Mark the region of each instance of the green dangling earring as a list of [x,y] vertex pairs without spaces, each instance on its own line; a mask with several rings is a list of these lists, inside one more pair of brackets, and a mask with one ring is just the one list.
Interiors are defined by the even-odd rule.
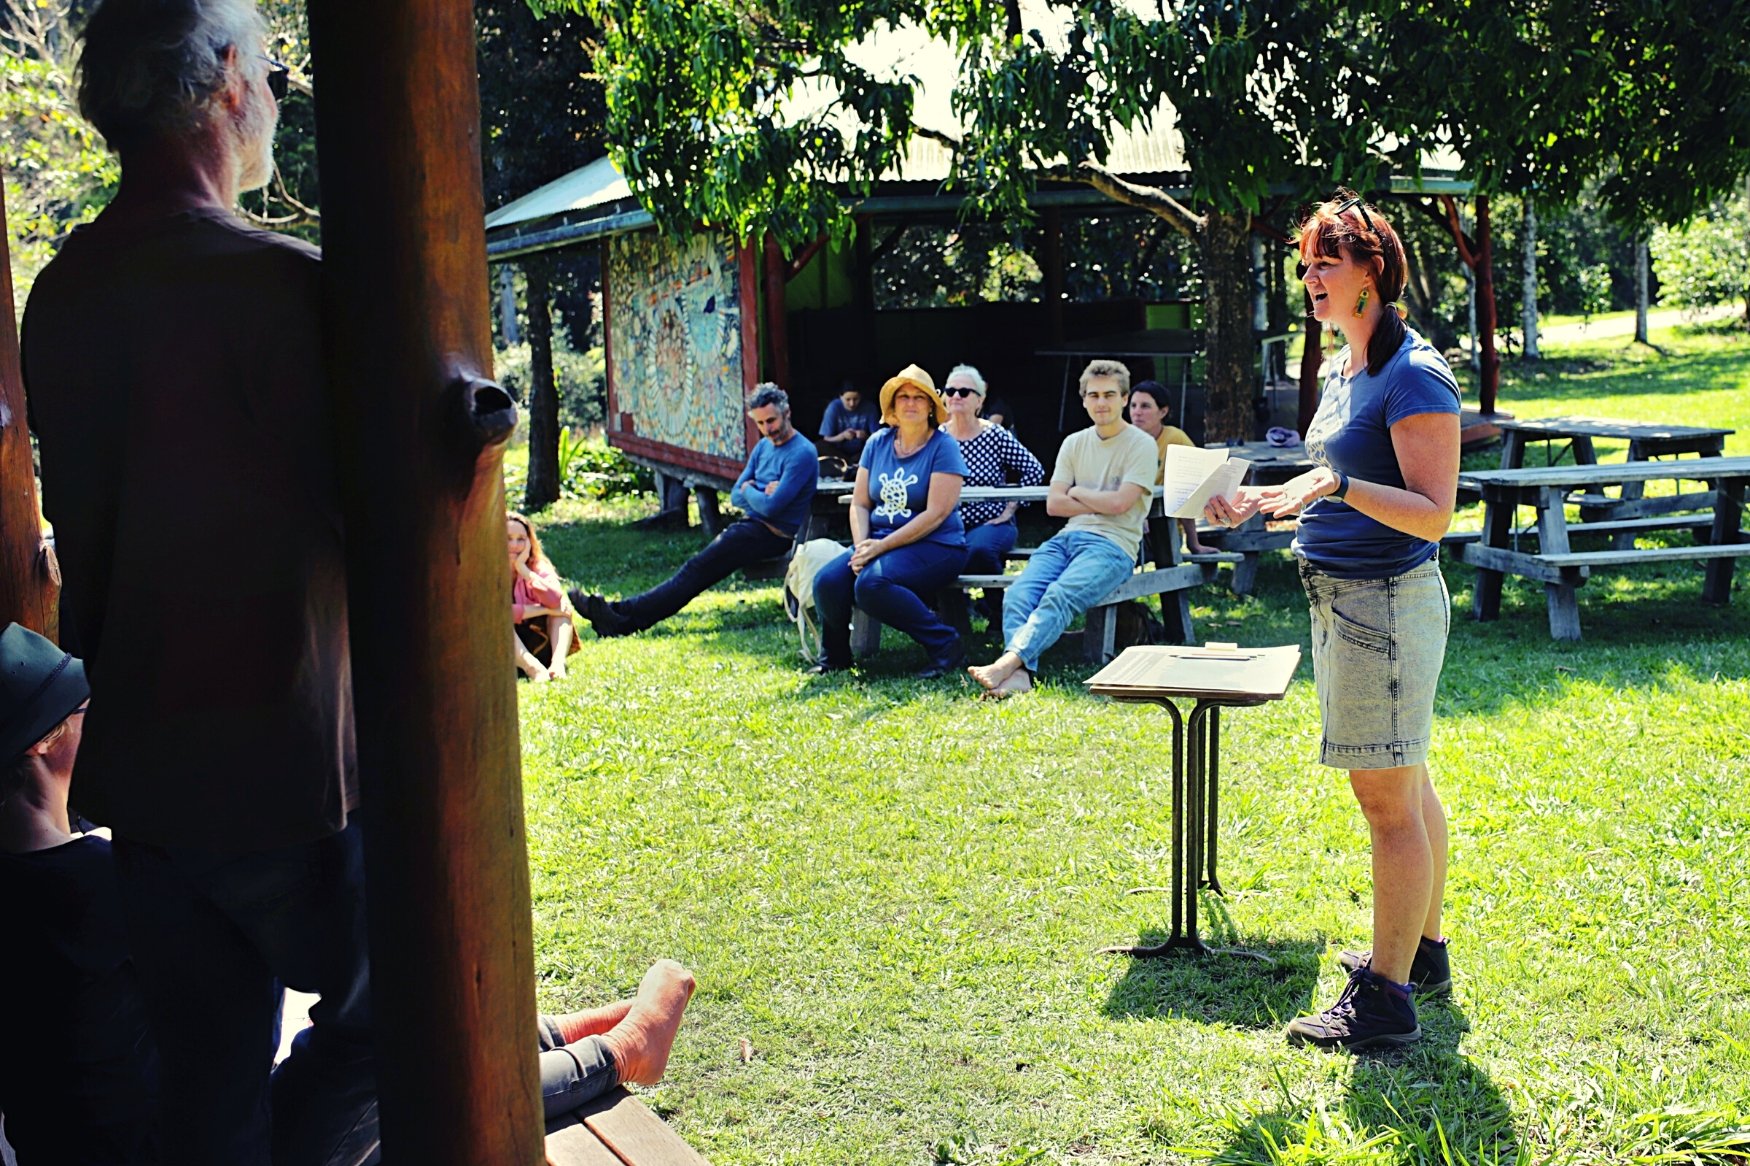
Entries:
[[1360,294],[1358,301],[1354,310],[1354,316],[1358,318],[1363,316],[1369,300],[1369,289],[1364,288]]

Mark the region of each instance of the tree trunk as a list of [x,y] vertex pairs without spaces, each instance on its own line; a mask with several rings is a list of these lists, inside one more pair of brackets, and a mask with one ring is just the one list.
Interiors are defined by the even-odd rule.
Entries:
[[534,966],[515,691],[508,638],[502,454],[515,424],[515,405],[492,381],[473,9],[465,0],[309,0],[323,216],[324,356],[340,424],[343,498],[346,508],[352,669],[362,789],[384,1160],[428,1166],[536,1166],[545,1160],[535,1047]]
[[1311,297],[1303,288],[1306,326],[1299,376],[1298,429],[1304,440],[1308,432],[1318,404],[1321,387],[1318,374],[1321,363],[1322,323],[1314,317]]
[[558,398],[552,351],[553,335],[550,286],[551,260],[543,255],[524,260],[529,322],[530,382],[527,405],[529,416],[529,443],[528,468],[523,505],[526,512],[537,512],[558,500],[560,493],[559,469]]
[[1499,384],[1499,358],[1496,347],[1497,310],[1492,263],[1492,243],[1488,195],[1477,195],[1476,257],[1478,321],[1481,344],[1480,410],[1485,416],[1495,413]]
[[16,622],[57,641],[60,577],[54,554],[43,538],[20,361],[4,201],[0,197],[0,624]]
[[1207,369],[1205,435],[1207,441],[1246,440],[1252,436],[1255,420],[1252,357],[1254,350],[1250,217],[1247,213],[1208,212],[1199,235],[1205,290],[1206,365]]
[[1529,190],[1524,197],[1522,223],[1522,322],[1523,342],[1521,355],[1524,360],[1540,360],[1538,344],[1539,321],[1536,252],[1537,219]]
[[1649,344],[1649,268],[1648,239],[1643,235],[1635,241],[1635,270],[1636,298],[1635,341],[1642,344]]

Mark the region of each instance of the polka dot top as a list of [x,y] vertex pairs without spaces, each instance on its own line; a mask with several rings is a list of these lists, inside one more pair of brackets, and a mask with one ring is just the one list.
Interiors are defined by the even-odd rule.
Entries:
[[[967,467],[966,486],[1043,485],[1045,477],[1041,463],[1010,431],[998,425],[986,425],[975,437],[959,442]],[[965,528],[970,529],[998,516],[1008,504],[992,500],[962,503],[960,511]]]

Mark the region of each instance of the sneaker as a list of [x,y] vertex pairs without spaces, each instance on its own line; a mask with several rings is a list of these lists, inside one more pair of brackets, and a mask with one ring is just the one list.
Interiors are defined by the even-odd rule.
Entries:
[[[1447,940],[1436,941],[1423,937],[1420,941],[1411,965],[1409,982],[1415,986],[1418,996],[1427,999],[1449,993],[1452,983]],[[1343,950],[1337,957],[1337,963],[1347,971],[1351,972],[1370,967],[1371,951]]]
[[1285,1030],[1290,1044],[1353,1050],[1407,1045],[1420,1039],[1422,1035],[1412,1000],[1413,989],[1407,990],[1362,967],[1351,974],[1347,986],[1335,1004],[1321,1013],[1292,1020]]

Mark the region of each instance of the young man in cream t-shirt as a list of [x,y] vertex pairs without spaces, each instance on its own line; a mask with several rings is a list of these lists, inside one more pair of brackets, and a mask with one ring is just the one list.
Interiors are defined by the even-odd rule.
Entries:
[[1063,442],[1051,478],[1047,512],[1069,520],[1063,529],[1039,548],[1006,594],[1003,616],[1005,650],[993,663],[968,669],[987,692],[998,698],[1029,690],[1040,655],[1061,636],[1071,619],[1095,605],[1133,571],[1159,466],[1154,439],[1123,419],[1130,386],[1129,369],[1115,360],[1094,360],[1080,377],[1080,396],[1094,426],[1071,435]]

